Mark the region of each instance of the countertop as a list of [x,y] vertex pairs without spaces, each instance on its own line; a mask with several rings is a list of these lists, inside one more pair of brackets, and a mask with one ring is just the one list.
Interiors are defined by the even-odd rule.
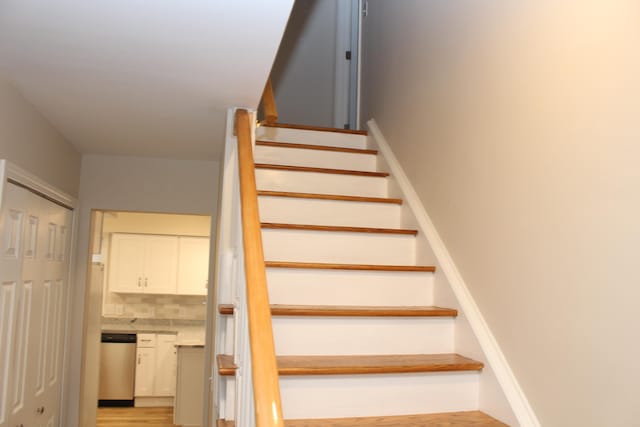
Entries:
[[139,334],[144,333],[173,334],[177,335],[175,345],[190,346],[204,346],[205,326],[203,321],[174,321],[155,319],[107,319],[103,318],[102,329],[102,333],[134,333]]

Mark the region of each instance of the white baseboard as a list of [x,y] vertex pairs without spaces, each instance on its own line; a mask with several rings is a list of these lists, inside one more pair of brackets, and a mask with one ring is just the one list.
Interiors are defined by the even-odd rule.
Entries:
[[485,355],[488,363],[491,367],[521,427],[540,427],[539,422],[502,352],[497,342],[469,291],[459,271],[429,217],[425,208],[375,121],[371,119],[367,123],[370,135],[374,140],[380,153],[384,157],[397,184],[408,207],[413,211],[421,232],[425,235],[451,288],[468,320]]

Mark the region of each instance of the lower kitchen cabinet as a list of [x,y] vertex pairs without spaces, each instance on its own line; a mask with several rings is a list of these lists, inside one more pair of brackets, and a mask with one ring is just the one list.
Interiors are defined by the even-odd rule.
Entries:
[[[146,405],[140,405],[145,398],[168,397],[173,397],[175,393],[177,362],[177,354],[175,346],[176,334],[150,334],[144,333],[138,335],[137,355],[136,361],[135,390],[136,406],[153,406],[153,400],[149,400]],[[158,405],[162,405],[162,401],[158,401]]]
[[137,348],[136,361],[135,388],[134,395],[135,397],[148,396],[154,396],[154,386],[156,370],[156,348]]
[[177,335],[157,334],[156,361],[156,372],[154,386],[154,396],[174,396],[176,389],[177,355],[177,351],[175,345]]

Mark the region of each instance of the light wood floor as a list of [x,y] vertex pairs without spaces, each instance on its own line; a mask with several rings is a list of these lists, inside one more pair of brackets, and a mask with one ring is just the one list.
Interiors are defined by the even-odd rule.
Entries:
[[147,427],[178,427],[173,424],[173,407],[155,407],[153,408],[98,408],[96,427],[138,427],[142,426]]

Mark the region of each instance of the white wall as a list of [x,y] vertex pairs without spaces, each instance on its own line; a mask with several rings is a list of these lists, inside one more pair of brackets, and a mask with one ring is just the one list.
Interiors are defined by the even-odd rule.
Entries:
[[[72,301],[73,317],[71,332],[72,339],[69,357],[69,387],[66,403],[66,418],[62,424],[69,427],[88,426],[97,401],[96,389],[97,378],[87,378],[85,383],[81,384],[82,339],[83,327],[93,332],[88,338],[92,345],[99,345],[100,301],[101,289],[87,289],[87,259],[89,240],[90,209],[179,213],[210,215],[215,224],[218,183],[218,162],[93,155],[83,155],[82,160],[80,195],[79,199],[80,209],[77,277]],[[98,305],[86,315],[87,324],[83,325],[85,302],[87,295],[91,305]],[[83,418],[78,425],[79,404],[86,405],[88,418]]]
[[637,306],[640,296],[637,278],[637,253],[640,246],[640,48],[640,3],[629,1],[554,1],[518,2],[442,0],[369,1],[369,17],[365,19],[363,119],[375,118],[420,196],[531,403],[543,427],[619,427],[637,425],[640,414],[636,393],[640,381]]
[[335,72],[336,18],[338,0],[299,0],[295,3],[272,70],[272,78],[280,122],[321,126],[333,126]]
[[7,159],[33,174],[73,196],[78,196],[80,169],[80,155],[65,139],[35,108],[31,106],[15,88],[0,77],[0,158]]

